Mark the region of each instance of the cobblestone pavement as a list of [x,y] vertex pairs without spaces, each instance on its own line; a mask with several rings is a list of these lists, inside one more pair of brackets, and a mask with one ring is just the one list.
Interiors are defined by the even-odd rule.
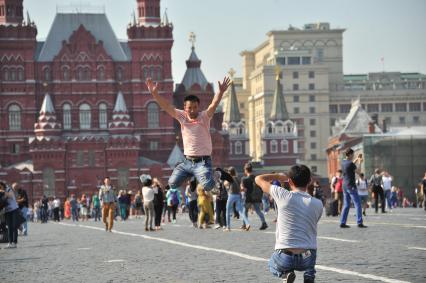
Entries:
[[[233,220],[231,225],[236,228],[229,232],[211,229],[198,230],[191,227],[187,214],[179,215],[177,224],[164,224],[164,230],[157,232],[144,232],[143,219],[134,219],[124,222],[117,221],[112,233],[106,232],[102,223],[89,221],[74,224],[70,221],[65,221],[58,224],[51,222],[47,224],[30,224],[29,236],[19,238],[18,249],[4,249],[5,244],[0,244],[0,282],[178,282],[282,282],[267,271],[267,261],[273,251],[275,226],[272,222],[275,212],[271,212],[266,216],[270,227],[265,231],[258,231],[260,224],[257,215],[249,215],[253,223],[250,233],[236,229],[241,225],[241,221]],[[317,282],[426,282],[426,212],[420,209],[395,209],[392,213],[376,214],[371,210],[367,212],[365,223],[369,229],[356,228],[353,208],[349,220],[350,229],[342,229],[338,227],[338,218],[323,217],[320,223],[318,237]],[[297,272],[296,282],[303,282],[303,273]]]

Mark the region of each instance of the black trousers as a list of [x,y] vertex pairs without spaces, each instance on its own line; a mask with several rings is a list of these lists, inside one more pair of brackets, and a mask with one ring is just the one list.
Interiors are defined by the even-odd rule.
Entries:
[[227,199],[221,200],[223,199],[216,199],[216,222],[222,227],[226,227],[226,207]]
[[189,217],[192,223],[197,223],[198,219],[198,211],[197,200],[193,200],[189,202]]
[[54,221],[60,222],[58,221],[60,221],[59,212],[59,207],[55,208],[53,210],[54,217]]
[[[176,220],[176,215],[178,207],[177,203],[176,205],[174,205],[170,206],[172,213],[172,219],[175,220]],[[170,220],[170,217],[169,218]]]
[[19,209],[15,209],[15,210],[8,212],[5,213],[5,216],[6,224],[8,228],[8,239],[9,243],[13,243],[17,244],[18,235],[17,214],[21,212],[20,211]]
[[154,220],[155,224],[156,227],[161,226],[161,222],[163,207],[163,203],[162,203],[158,205],[154,205],[155,216]]
[[374,193],[375,209],[376,214],[378,211],[378,200],[380,196],[381,204],[381,208],[382,212],[385,212],[385,200],[383,188],[380,186],[373,186],[372,191]]

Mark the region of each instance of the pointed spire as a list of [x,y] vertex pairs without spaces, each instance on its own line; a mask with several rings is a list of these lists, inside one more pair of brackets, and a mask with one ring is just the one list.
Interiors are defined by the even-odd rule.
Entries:
[[172,168],[173,168],[177,165],[176,164],[184,160],[184,156],[180,147],[176,144],[173,149],[166,163]]
[[[231,85],[231,87],[228,99],[226,110],[224,116],[224,122],[230,124],[228,123],[235,122],[240,122],[241,120],[241,114],[240,114],[238,102],[235,89],[234,81],[232,80]],[[234,74],[235,74],[235,72],[232,68],[229,72],[231,79],[232,79]]]
[[31,21],[28,9],[26,12],[27,18],[26,23],[27,21],[27,25],[31,25]]
[[166,7],[163,18],[163,23],[166,27],[167,26],[169,25],[169,21],[167,12],[167,8]]
[[270,118],[271,121],[279,120],[284,121],[289,120],[289,115],[286,107],[285,100],[283,95],[282,86],[280,81],[281,77],[281,69],[277,64],[276,71],[276,89],[274,95],[271,113]]
[[118,94],[113,112],[120,113],[126,113],[128,112],[124,98],[122,93],[121,90]]
[[208,84],[208,82],[203,73],[200,67],[201,65],[201,61],[196,54],[194,45],[196,37],[192,31],[189,36],[189,40],[192,44],[190,57],[186,62],[187,69],[184,75],[184,77],[181,83],[188,91],[194,84],[198,84],[204,90]]
[[138,25],[137,24],[136,15],[134,11],[133,10],[132,17],[133,18],[132,21],[133,21],[132,24],[134,26]]
[[54,114],[55,112],[54,108],[50,95],[47,93],[46,93],[39,113],[42,115],[43,114]]

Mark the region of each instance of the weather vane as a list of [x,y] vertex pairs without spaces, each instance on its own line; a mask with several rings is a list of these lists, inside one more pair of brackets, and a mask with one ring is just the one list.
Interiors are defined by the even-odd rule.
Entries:
[[192,44],[192,48],[196,47],[194,45],[196,41],[196,36],[194,32],[190,32],[189,36],[189,40]]

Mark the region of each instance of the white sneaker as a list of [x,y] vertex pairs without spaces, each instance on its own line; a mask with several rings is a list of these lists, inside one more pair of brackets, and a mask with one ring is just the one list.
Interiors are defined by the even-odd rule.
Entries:
[[17,244],[16,243],[12,243],[12,248],[17,248]]
[[9,249],[14,248],[13,245],[13,243],[8,243],[6,247],[3,249]]
[[216,229],[218,229],[222,227],[220,225],[216,225],[215,228]]

